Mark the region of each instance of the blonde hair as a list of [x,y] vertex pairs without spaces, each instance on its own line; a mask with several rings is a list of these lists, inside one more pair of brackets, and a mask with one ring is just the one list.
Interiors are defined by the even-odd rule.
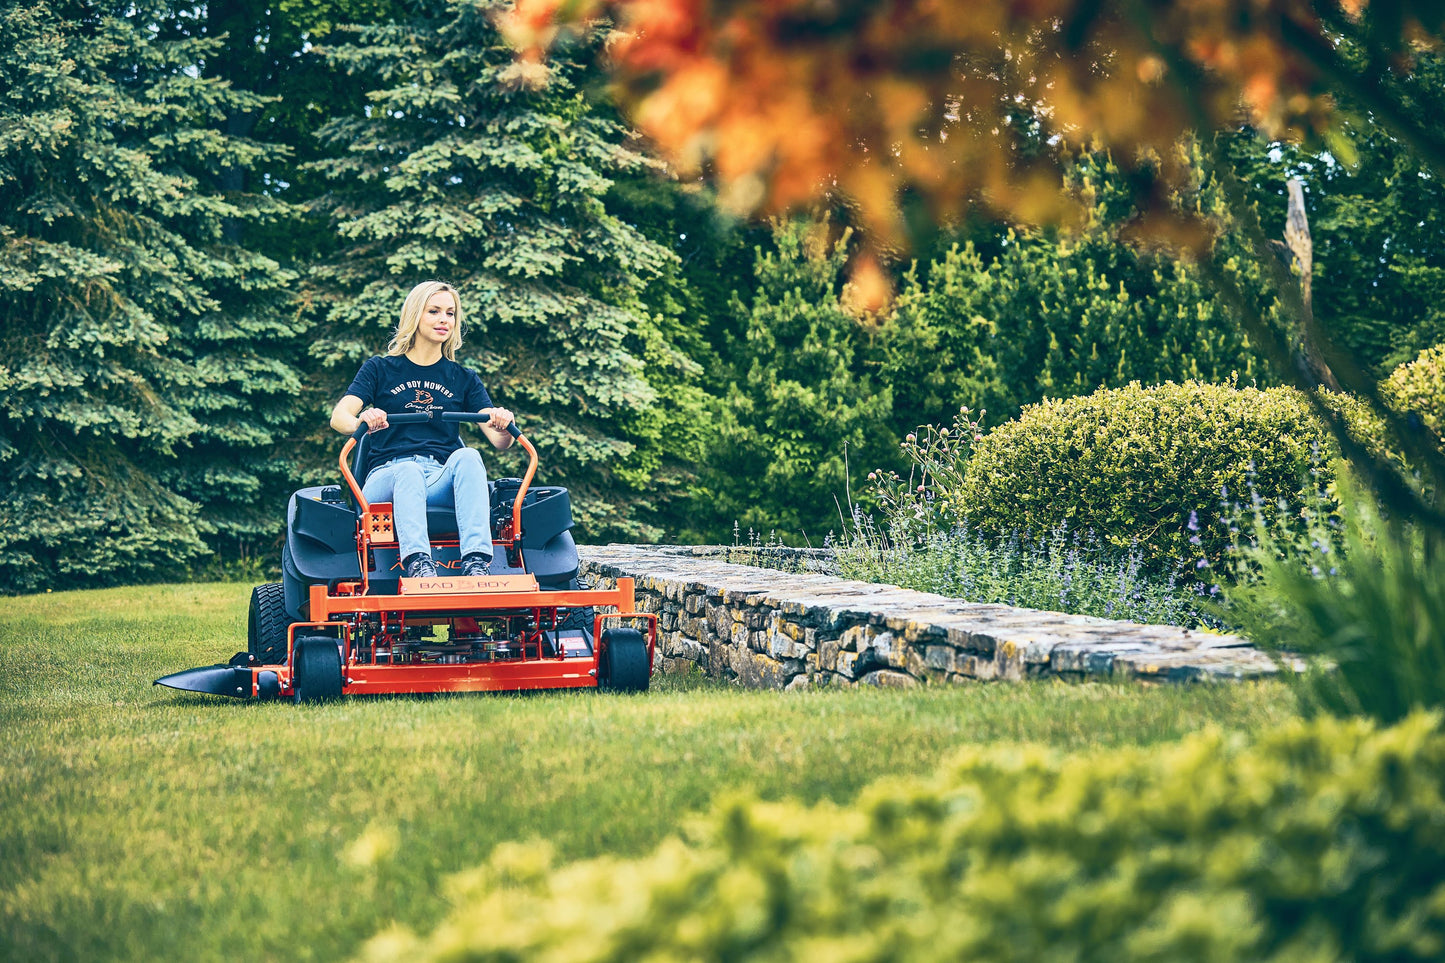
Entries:
[[394,335],[387,347],[387,355],[392,356],[403,356],[413,347],[422,312],[429,301],[436,293],[446,292],[451,294],[455,308],[454,322],[447,341],[442,345],[443,355],[449,360],[455,360],[456,351],[461,344],[462,311],[459,296],[455,288],[443,281],[426,281],[415,286],[407,295],[402,306],[399,321]]

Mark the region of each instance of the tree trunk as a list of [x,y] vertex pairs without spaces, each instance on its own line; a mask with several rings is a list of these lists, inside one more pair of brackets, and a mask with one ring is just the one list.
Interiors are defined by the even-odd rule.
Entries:
[[[273,71],[266,52],[265,21],[268,11],[265,4],[252,0],[213,0],[207,7],[207,33],[213,37],[225,36],[225,40],[208,65],[207,74],[228,81],[233,88],[265,94]],[[229,137],[250,137],[260,117],[256,111],[230,110],[218,128]],[[245,192],[247,186],[245,168],[226,165],[218,171],[216,181],[218,188],[228,194]],[[243,230],[242,223],[229,217],[223,224],[223,236],[232,243],[241,243]]]
[[1318,332],[1312,308],[1312,242],[1304,205],[1302,182],[1295,177],[1288,181],[1289,206],[1284,235],[1285,241],[1299,267],[1302,305],[1302,324],[1300,334],[1300,355],[1298,362],[1307,378],[1334,391],[1340,390],[1339,384],[1319,349]]

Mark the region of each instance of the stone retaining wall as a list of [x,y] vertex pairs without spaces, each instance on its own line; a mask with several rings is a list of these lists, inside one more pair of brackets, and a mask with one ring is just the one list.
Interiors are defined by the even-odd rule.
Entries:
[[613,545],[580,547],[583,578],[611,588],[619,576],[636,578],[638,609],[659,614],[659,670],[682,672],[694,665],[711,676],[758,688],[865,685],[903,687],[929,683],[1011,680],[1042,676],[1163,680],[1242,679],[1275,673],[1274,660],[1235,636],[962,601],[933,594],[837,578],[814,571],[792,573],[729,563],[715,547]]

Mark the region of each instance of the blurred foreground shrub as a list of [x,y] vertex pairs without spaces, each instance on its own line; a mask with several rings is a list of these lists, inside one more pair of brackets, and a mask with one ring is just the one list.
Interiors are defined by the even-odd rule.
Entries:
[[1169,747],[1059,757],[1040,751],[971,749],[934,779],[878,783],[847,809],[743,801],[722,805],[683,841],[669,840],[647,857],[553,866],[544,846],[500,846],[487,865],[455,881],[452,914],[427,938],[394,927],[367,944],[367,959],[605,961],[662,960],[1170,960],[1437,960],[1445,956],[1445,737],[1435,716],[1419,715],[1383,731],[1361,721],[1297,722],[1252,744],[1214,731]]

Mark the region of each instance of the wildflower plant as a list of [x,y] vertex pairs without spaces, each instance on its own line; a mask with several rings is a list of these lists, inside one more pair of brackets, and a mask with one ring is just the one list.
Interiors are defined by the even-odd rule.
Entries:
[[776,530],[770,530],[765,539],[762,532],[749,528],[744,542],[740,522],[734,521],[733,540],[723,553],[723,558],[729,563],[759,567],[792,573],[800,573],[825,568],[824,563],[814,558],[815,550],[808,548],[797,548],[786,544]]
[[[921,426],[905,436],[899,447],[911,465],[906,479],[896,471],[880,469],[868,472],[869,499],[888,521],[888,539],[908,543],[926,540],[933,532],[949,530],[963,520],[958,510],[964,480],[964,470],[973,445],[983,439],[982,419],[988,413],[981,409],[976,416],[967,406],[960,408],[952,426]],[[856,503],[850,509],[856,524],[858,513]]]
[[1219,624],[1209,604],[1218,589],[1207,581],[1214,573],[1182,562],[1172,571],[1162,571],[1138,544],[1118,547],[1092,531],[1061,522],[1043,531],[986,532],[970,524],[961,497],[969,455],[984,438],[981,410],[976,415],[965,406],[950,427],[925,426],[907,434],[899,447],[911,464],[907,475],[881,470],[869,472],[867,500],[876,507],[876,515],[853,503],[835,552],[835,569],[840,575],[978,601],[1154,623],[1194,626]]
[[871,517],[859,515],[836,551],[834,566],[839,575],[936,593],[968,600],[1158,624],[1217,628],[1223,626],[1211,603],[1219,588],[1185,568],[1172,573],[1158,574],[1138,549],[1122,550],[1103,542],[1092,532],[1071,530],[1064,523],[1038,537],[1016,532],[1000,540],[963,525],[947,530],[937,530],[914,542],[897,543],[883,537]]

